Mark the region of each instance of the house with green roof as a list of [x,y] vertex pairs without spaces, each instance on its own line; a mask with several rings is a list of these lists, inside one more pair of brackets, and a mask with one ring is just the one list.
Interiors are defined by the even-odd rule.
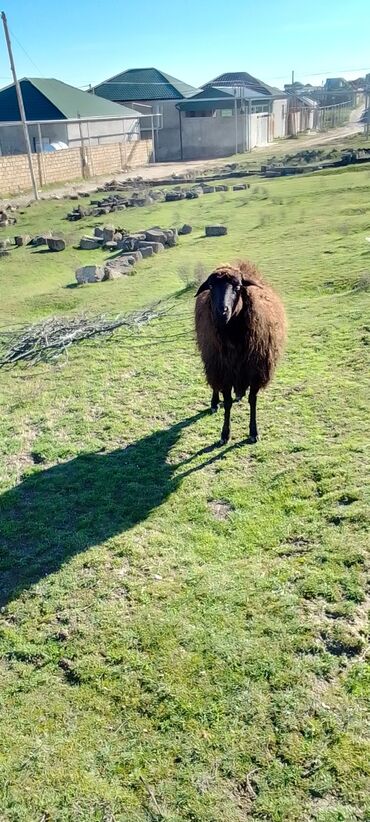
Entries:
[[[140,115],[132,106],[128,108],[97,96],[90,94],[54,78],[27,78],[22,79],[20,83],[30,137],[31,146],[34,151],[50,151],[57,147],[75,147],[81,145],[83,140],[93,145],[140,139]],[[0,154],[13,154],[24,153],[25,148],[18,103],[15,86],[12,84],[0,90]]]
[[[180,115],[176,105],[196,94],[199,90],[180,80],[153,67],[129,69],[97,85],[92,91],[94,95],[124,106],[133,107],[144,115],[154,114],[155,153],[157,161],[168,161],[179,160],[181,156],[180,131]],[[143,138],[150,136],[151,125],[149,117],[141,119],[141,134]]]

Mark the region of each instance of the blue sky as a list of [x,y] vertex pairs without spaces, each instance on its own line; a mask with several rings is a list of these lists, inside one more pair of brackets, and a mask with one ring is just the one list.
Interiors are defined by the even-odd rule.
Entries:
[[[61,2],[50,0],[17,0],[13,2],[3,0],[12,36],[18,76],[52,76],[81,87],[97,83],[129,67],[154,66],[196,86],[225,71],[246,70],[266,81],[281,86],[288,81],[293,68],[297,79],[318,83],[328,75],[353,77],[370,70],[370,0],[352,0],[351,4],[342,0],[311,0],[307,3],[290,0],[263,0],[259,3],[246,0],[188,0],[180,2],[173,0],[142,0],[136,3],[129,0],[65,0]],[[0,30],[0,86],[7,85],[11,80],[4,39]]]

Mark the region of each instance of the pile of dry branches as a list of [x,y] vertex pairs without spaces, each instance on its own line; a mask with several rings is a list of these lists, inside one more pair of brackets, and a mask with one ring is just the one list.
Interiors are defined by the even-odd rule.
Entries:
[[67,353],[70,346],[85,340],[101,335],[110,335],[119,328],[133,329],[138,328],[167,313],[170,309],[170,303],[159,302],[148,307],[129,314],[122,314],[110,319],[105,315],[89,316],[83,315],[68,317],[53,317],[32,325],[0,333],[0,368],[11,367],[20,362],[32,365],[42,362],[50,362]]

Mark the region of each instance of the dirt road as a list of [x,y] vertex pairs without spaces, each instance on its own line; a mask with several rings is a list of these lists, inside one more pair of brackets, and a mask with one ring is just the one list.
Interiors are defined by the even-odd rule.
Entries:
[[[225,157],[216,159],[182,162],[162,163],[136,168],[128,172],[105,175],[88,182],[81,182],[77,184],[67,184],[49,191],[42,191],[41,199],[50,199],[56,196],[61,197],[77,191],[92,192],[96,189],[97,184],[101,184],[114,178],[121,182],[134,177],[140,177],[147,182],[175,175],[179,175],[194,171],[201,172],[206,169],[219,168],[232,161],[236,158]],[[359,121],[364,109],[364,105],[351,112],[349,123],[325,133],[313,133],[299,139],[295,145],[300,149],[334,142],[363,131],[363,126]],[[268,156],[286,153],[293,144],[284,140],[261,147],[255,148],[250,155],[240,155],[240,159],[259,157],[262,153]],[[30,201],[30,194],[9,198],[21,206]]]

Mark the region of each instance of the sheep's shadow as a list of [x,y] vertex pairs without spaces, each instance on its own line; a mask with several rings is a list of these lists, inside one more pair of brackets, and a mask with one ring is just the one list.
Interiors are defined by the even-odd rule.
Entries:
[[17,486],[3,494],[0,499],[0,607],[4,605],[23,591],[49,574],[56,571],[72,556],[127,530],[142,521],[174,491],[185,476],[224,456],[228,448],[199,465],[196,459],[208,450],[203,449],[177,465],[168,462],[169,452],[178,440],[183,430],[202,418],[208,412],[202,411],[166,429],[157,431],[124,448],[113,451],[83,454],[67,462],[30,474]]

